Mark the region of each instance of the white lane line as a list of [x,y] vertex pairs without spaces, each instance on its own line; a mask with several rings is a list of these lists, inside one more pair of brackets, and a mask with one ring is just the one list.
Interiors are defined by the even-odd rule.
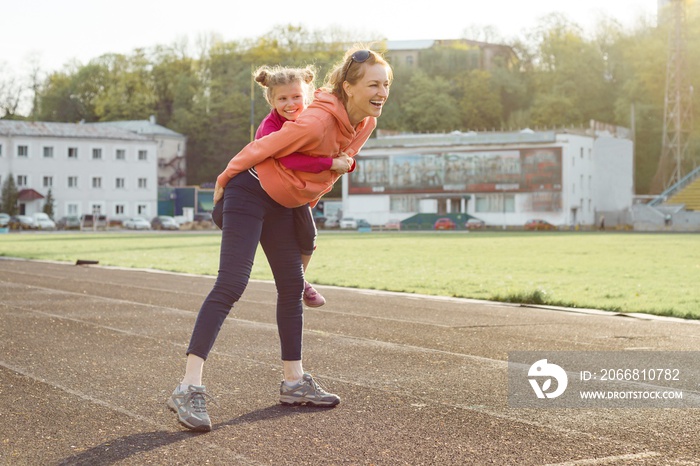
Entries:
[[660,452],[646,452],[633,454],[629,454],[596,458],[584,459],[559,463],[552,463],[544,466],[592,466],[610,464],[620,461],[628,461],[641,459],[654,458],[661,456]]
[[[427,405],[437,405],[479,413],[499,419],[528,425],[567,435],[577,435],[594,440],[614,443],[619,441],[619,439],[596,435],[595,433],[581,431],[559,426],[554,427],[548,423],[525,419],[510,414],[507,409],[494,408],[482,405],[468,405],[459,403],[439,401],[427,396],[408,394],[404,391],[393,390],[385,386],[376,386],[340,377],[317,374],[318,378],[370,390],[374,390],[391,395],[411,398]],[[5,304],[4,307],[11,307],[38,314],[104,329],[131,336],[155,341],[161,343],[167,343],[180,348],[186,348],[186,344],[178,343],[126,330],[119,329],[84,320],[16,306],[9,306]],[[362,338],[337,335],[337,337],[359,340],[370,344],[442,354],[481,361],[503,367],[507,367],[507,361],[469,355],[387,342],[381,342]],[[277,362],[273,363],[222,351],[212,350],[212,354],[237,361],[244,360],[254,364],[275,368],[280,367]],[[269,324],[264,325],[276,331],[276,326]],[[103,298],[97,297],[97,299],[113,300],[110,298]],[[318,332],[327,336],[328,332]],[[159,307],[152,305],[146,305],[150,307]],[[629,446],[639,446],[634,443]]]
[[[50,381],[4,361],[0,359],[0,365],[6,369],[36,381],[67,393],[88,402],[122,414],[146,424],[150,425],[164,431],[175,433],[178,431],[172,431],[172,427],[165,426],[147,417],[79,391],[70,388],[58,383]],[[236,453],[220,445],[204,440],[203,436],[199,435],[191,438],[187,437],[188,440],[192,440],[205,445],[210,448],[219,450],[231,456],[231,460],[236,460],[237,464],[254,465],[256,466],[264,464],[252,460],[242,455]],[[63,460],[69,460],[74,456],[81,456],[78,453]]]

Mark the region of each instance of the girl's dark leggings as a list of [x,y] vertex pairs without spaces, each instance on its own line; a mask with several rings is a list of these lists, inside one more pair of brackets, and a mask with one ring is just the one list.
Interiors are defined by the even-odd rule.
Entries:
[[293,211],[279,204],[269,197],[255,177],[246,171],[231,179],[224,190],[224,211],[219,270],[215,284],[203,303],[198,314],[187,353],[207,359],[223,323],[233,306],[240,298],[248,284],[258,243],[261,244],[272,270],[278,294],[276,315],[281,345],[282,360],[301,360],[303,317],[302,299],[304,280],[299,249],[294,229]]

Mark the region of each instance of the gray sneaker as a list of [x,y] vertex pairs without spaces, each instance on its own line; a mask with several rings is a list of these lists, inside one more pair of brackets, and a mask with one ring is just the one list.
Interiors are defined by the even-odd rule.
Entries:
[[167,403],[168,407],[173,411],[177,413],[178,419],[180,423],[191,430],[209,432],[212,428],[212,424],[206,409],[206,398],[212,396],[207,394],[204,386],[199,386],[189,385],[186,391],[180,391],[179,385],[174,391]]
[[288,386],[282,381],[280,388],[280,403],[287,405],[295,405],[308,404],[321,407],[332,407],[340,404],[340,397],[334,394],[329,393],[319,386],[318,384],[309,373],[305,373],[301,381],[297,384],[293,386]]

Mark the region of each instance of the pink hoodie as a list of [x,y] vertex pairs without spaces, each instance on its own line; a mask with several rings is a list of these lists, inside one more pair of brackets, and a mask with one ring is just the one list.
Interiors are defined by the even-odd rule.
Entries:
[[343,104],[334,96],[325,90],[317,90],[313,101],[292,124],[286,124],[278,131],[251,142],[232,158],[225,169],[217,178],[217,183],[224,188],[229,180],[242,171],[255,167],[263,188],[275,201],[286,207],[293,208],[309,203],[315,205],[322,195],[328,192],[340,175],[333,171],[314,173],[289,170],[279,163],[277,159],[295,152],[300,152],[313,156],[335,156],[342,151],[352,157],[356,155],[370,136],[376,125],[376,117],[366,117],[353,129]]

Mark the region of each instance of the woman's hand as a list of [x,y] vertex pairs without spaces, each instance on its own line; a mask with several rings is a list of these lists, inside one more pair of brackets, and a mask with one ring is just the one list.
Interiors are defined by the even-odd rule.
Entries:
[[213,200],[215,204],[220,201],[223,197],[224,193],[224,188],[220,186],[217,181],[215,185]]
[[352,168],[353,159],[343,152],[340,152],[337,156],[333,158],[332,165],[330,170],[334,171],[341,175],[345,174]]

